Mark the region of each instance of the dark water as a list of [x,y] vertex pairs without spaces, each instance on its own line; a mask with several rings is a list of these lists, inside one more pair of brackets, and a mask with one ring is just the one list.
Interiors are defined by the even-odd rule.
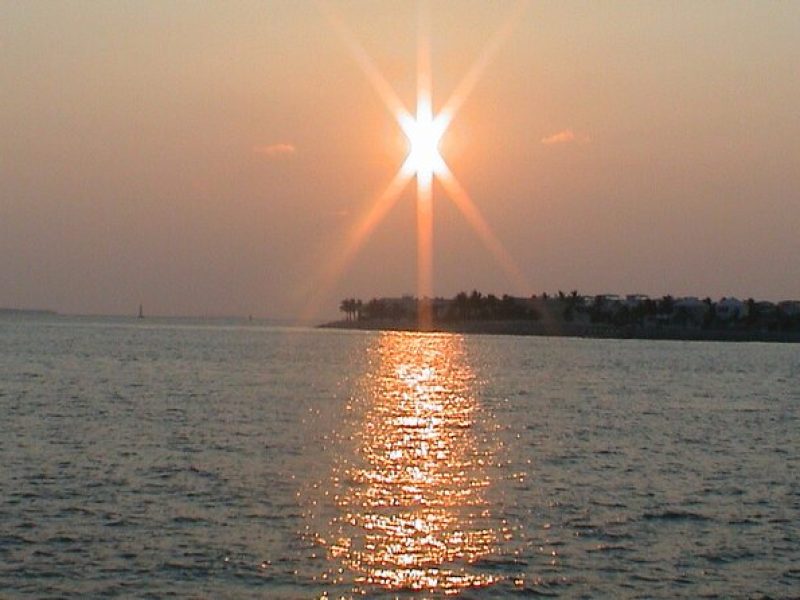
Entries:
[[362,333],[282,329],[227,323],[50,318],[0,319],[0,597],[109,597],[310,598],[328,596],[436,597],[454,593],[466,598],[514,596],[602,597],[799,597],[800,581],[800,347],[793,345],[662,342]]

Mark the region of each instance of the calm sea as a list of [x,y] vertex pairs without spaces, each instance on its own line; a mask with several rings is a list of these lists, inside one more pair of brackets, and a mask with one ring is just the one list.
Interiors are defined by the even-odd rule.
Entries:
[[280,328],[229,322],[32,317],[0,319],[0,597],[181,597],[204,598],[433,597],[457,594],[465,598],[533,596],[576,597],[800,597],[800,347],[796,345],[661,342],[349,332]]

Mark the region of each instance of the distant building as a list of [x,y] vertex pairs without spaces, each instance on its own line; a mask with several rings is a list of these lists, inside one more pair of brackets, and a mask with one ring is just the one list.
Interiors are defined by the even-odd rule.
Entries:
[[613,312],[620,308],[622,304],[621,296],[614,294],[600,294],[595,296],[591,303],[594,308],[606,312]]
[[716,315],[719,320],[726,321],[736,320],[744,318],[748,315],[748,308],[746,303],[741,301],[736,298],[722,298],[716,305]]
[[778,307],[775,303],[768,301],[760,301],[755,303],[756,313],[759,318],[772,317],[776,316],[778,311]]
[[630,309],[638,308],[641,305],[646,301],[650,299],[648,295],[642,294],[630,294],[626,296],[623,305]]
[[702,325],[706,316],[710,310],[709,304],[696,297],[685,297],[675,300],[673,305],[674,309],[675,319],[682,325]]

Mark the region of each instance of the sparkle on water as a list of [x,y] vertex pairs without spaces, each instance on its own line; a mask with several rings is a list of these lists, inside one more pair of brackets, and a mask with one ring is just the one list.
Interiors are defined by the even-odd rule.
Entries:
[[494,551],[505,533],[492,521],[485,491],[492,483],[485,466],[491,463],[491,451],[482,447],[473,426],[480,406],[472,391],[473,376],[464,354],[463,339],[455,336],[417,336],[387,333],[379,339],[377,372],[368,378],[363,395],[351,409],[358,415],[354,437],[356,461],[350,460],[338,466],[331,480],[339,513],[330,524],[328,552],[331,559],[349,571],[357,585],[398,590],[422,590],[455,593],[462,589],[486,586],[498,580],[493,574],[483,573],[472,563]]
[[267,598],[335,597],[434,598],[460,591],[463,598],[556,596],[569,598],[794,597],[800,580],[800,510],[797,474],[800,470],[800,355],[792,344],[738,344],[336,332],[198,320],[7,316],[0,319],[0,440],[14,440],[2,445],[0,597],[124,597],[143,589],[152,597]]

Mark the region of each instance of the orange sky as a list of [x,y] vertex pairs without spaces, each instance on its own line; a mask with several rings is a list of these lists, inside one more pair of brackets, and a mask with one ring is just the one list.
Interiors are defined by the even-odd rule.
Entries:
[[[0,13],[0,306],[29,306],[84,313],[135,313],[141,301],[150,314],[294,316],[319,287],[323,266],[344,243],[348,231],[395,174],[407,153],[403,134],[316,2],[3,2]],[[536,290],[758,297],[776,300],[800,297],[800,8],[796,2],[672,2],[602,3],[534,2],[528,7],[450,127],[441,146],[445,160]],[[412,184],[322,302],[323,316],[334,315],[341,297],[414,293],[416,284],[415,209]],[[431,3],[433,106],[439,109],[516,3],[456,0]],[[415,3],[329,2],[411,110],[415,100],[417,9]],[[497,293],[518,291],[438,185],[434,191],[434,289],[441,296],[475,288]]]

